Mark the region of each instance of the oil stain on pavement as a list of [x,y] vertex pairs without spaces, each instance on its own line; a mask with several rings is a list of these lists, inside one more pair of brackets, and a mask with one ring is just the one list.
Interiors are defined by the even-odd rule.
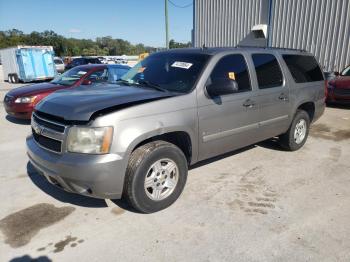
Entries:
[[314,124],[313,126],[312,124],[310,131],[310,135],[313,137],[320,138],[337,142],[345,140],[350,139],[350,130],[331,130],[327,125],[323,124]]
[[54,248],[53,252],[56,253],[63,251],[66,246],[69,245],[71,246],[69,247],[76,247],[78,243],[81,243],[85,240],[81,239],[79,241],[77,237],[67,236],[66,235],[66,239],[63,240],[58,242],[54,245],[55,249]]
[[5,243],[9,244],[10,246],[15,248],[23,246],[29,243],[34,236],[42,229],[50,226],[56,223],[72,213],[76,209],[73,207],[55,207],[54,205],[45,203],[41,203],[19,211],[9,215],[1,220],[0,221],[0,229],[5,236]]
[[77,246],[77,245],[82,243],[85,241],[82,239],[77,240],[79,239],[77,237],[73,237],[69,235],[64,239],[54,244],[53,243],[49,243],[46,247],[42,247],[37,249],[38,252],[44,251],[48,249],[54,248],[55,249],[51,250],[52,252],[57,253],[62,252],[68,245],[73,248]]

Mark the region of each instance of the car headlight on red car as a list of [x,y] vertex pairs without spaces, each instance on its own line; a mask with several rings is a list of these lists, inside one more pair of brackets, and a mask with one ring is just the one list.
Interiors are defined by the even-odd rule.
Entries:
[[24,97],[18,97],[15,101],[15,103],[33,103],[35,101],[36,97],[37,96],[28,96]]

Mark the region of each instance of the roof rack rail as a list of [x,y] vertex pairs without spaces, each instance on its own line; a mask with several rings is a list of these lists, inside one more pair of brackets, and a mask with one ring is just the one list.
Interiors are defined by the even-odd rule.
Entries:
[[241,45],[237,45],[236,48],[254,48],[267,49],[271,49],[288,50],[294,51],[307,52],[305,49],[297,49],[293,48],[277,47],[267,47],[257,46]]

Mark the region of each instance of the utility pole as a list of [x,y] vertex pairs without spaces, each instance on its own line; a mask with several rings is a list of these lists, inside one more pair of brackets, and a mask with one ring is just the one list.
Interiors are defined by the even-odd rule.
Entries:
[[165,0],[165,22],[166,38],[166,49],[169,49],[169,35],[168,20],[168,0]]

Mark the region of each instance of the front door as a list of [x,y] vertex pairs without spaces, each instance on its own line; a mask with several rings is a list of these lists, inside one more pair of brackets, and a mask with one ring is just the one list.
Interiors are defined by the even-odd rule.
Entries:
[[199,142],[198,140],[199,149],[198,160],[202,160],[208,158],[248,145],[255,142],[259,119],[259,115],[258,104],[256,103],[257,95],[256,90],[252,89],[249,72],[245,58],[242,54],[230,54],[219,58],[208,78],[205,85],[207,86],[214,82],[219,82],[226,78],[237,81],[238,89],[233,93],[214,97],[210,97],[205,91],[205,86],[203,92],[198,92],[197,100],[198,102],[198,112]]

